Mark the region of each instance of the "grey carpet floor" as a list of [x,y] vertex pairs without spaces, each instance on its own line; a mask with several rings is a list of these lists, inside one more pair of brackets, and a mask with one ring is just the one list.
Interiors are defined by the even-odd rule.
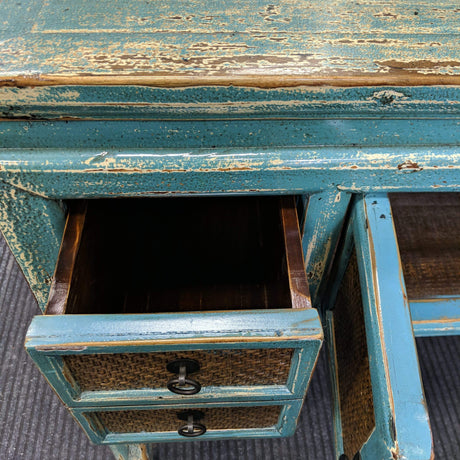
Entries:
[[[14,259],[0,235],[0,460],[112,460],[113,456],[107,447],[91,445],[76,423],[63,407],[26,354],[23,347],[26,330],[33,316],[40,313],[33,297]],[[291,438],[275,440],[223,441],[156,445],[156,457],[160,460],[295,460],[328,460],[333,458],[332,408],[326,359],[322,352],[307,395],[296,434]],[[437,459],[460,459],[460,371],[459,367],[460,337],[455,337],[418,339],[420,362],[430,414]]]

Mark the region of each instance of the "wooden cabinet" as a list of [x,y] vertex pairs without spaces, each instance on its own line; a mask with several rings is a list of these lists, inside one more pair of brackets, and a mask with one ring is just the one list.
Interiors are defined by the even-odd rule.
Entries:
[[[143,442],[154,438],[120,428],[116,419],[134,420],[131,427],[148,428],[153,414],[170,414],[175,423],[200,424],[209,415],[182,420],[168,410],[190,409],[207,414],[207,406],[229,414],[234,406],[270,409],[275,425],[260,428],[262,435],[285,435],[295,421],[321,342],[320,314],[334,371],[337,411],[351,409],[336,419],[336,456],[361,454],[362,458],[430,459],[433,451],[413,335],[458,333],[458,291],[450,290],[420,291],[410,283],[419,277],[424,289],[430,286],[423,267],[411,264],[411,242],[404,239],[409,212],[404,211],[406,194],[437,192],[427,202],[458,191],[460,162],[460,113],[459,14],[450,2],[396,0],[387,5],[374,2],[282,1],[268,5],[257,2],[150,2],[33,0],[22,4],[5,1],[0,8],[0,227],[45,316],[33,320],[26,346],[50,383],[95,442]],[[346,440],[356,427],[350,415],[354,406],[367,407],[366,427],[351,444]],[[198,362],[200,370],[187,369],[169,373],[167,366],[180,358]],[[243,368],[242,377],[220,377],[209,370],[208,361],[223,369]],[[357,386],[344,383],[342,371],[363,364]],[[436,205],[421,205],[410,213],[432,220]],[[179,395],[167,387],[174,378],[187,390],[201,389],[196,394]],[[350,284],[361,293],[362,309],[348,304]],[[292,201],[284,218],[274,210],[295,195],[299,229]],[[133,446],[113,449],[122,458],[146,449]],[[226,436],[219,424],[202,436]],[[370,381],[372,391],[353,396]],[[388,193],[403,193],[393,197],[394,225]],[[448,249],[441,257],[447,261],[453,256]],[[255,434],[254,427],[235,430]],[[163,440],[180,435],[170,430]],[[446,280],[456,271],[446,267]],[[259,362],[262,373],[249,363]],[[235,212],[244,202],[245,212]]]

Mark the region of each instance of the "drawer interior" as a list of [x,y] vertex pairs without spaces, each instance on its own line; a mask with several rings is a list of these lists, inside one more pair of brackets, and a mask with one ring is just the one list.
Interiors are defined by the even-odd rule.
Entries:
[[[57,289],[52,290],[47,313],[90,314],[147,313],[192,311],[286,308],[293,308],[291,287],[294,283],[298,291],[308,297],[308,291],[301,254],[298,225],[293,197],[230,197],[202,198],[90,200],[86,202],[69,202],[70,214],[55,276]],[[298,254],[291,253],[287,258],[287,248],[294,247]]]
[[400,253],[407,293],[409,300],[424,299],[431,299],[450,296],[460,296],[460,193],[401,193],[399,194],[390,194],[391,205]]

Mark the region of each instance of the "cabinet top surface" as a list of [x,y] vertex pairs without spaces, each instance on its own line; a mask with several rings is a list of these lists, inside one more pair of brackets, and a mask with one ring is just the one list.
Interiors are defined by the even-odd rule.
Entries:
[[460,85],[460,5],[450,0],[328,0],[252,0],[207,0],[174,0],[170,1],[148,0],[100,0],[96,2],[81,0],[0,0],[0,85],[113,84],[137,83],[158,86],[189,86],[226,84],[267,87],[335,85],[339,86],[453,84]]

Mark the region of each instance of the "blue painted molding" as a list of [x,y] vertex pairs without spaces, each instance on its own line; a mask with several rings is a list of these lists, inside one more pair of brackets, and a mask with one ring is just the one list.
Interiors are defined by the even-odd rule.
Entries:
[[355,193],[370,191],[454,191],[460,188],[460,151],[458,146],[419,146],[415,147],[362,147],[268,148],[211,150],[207,149],[150,149],[99,150],[61,149],[29,150],[6,149],[0,152],[0,179],[11,185],[48,198],[65,199],[128,196],[172,196],[176,194],[224,194],[228,193],[303,194],[331,190]]
[[[351,194],[331,190],[324,192],[310,195],[308,201],[305,219],[305,224],[302,238],[302,242],[305,261],[306,271],[312,301],[312,305],[319,309],[325,293],[321,291],[321,283],[326,284],[328,271],[331,263],[345,218],[349,203],[351,198]],[[325,286],[322,287],[324,292]]]
[[44,351],[53,351],[59,352],[62,347],[68,347],[62,351],[72,353],[83,347],[88,351],[97,352],[108,346],[121,351],[122,347],[129,346],[135,351],[139,351],[148,346],[154,347],[163,344],[171,344],[170,349],[180,349],[194,343],[202,343],[213,338],[219,338],[222,342],[231,343],[242,342],[245,347],[251,342],[287,342],[308,339],[322,339],[321,325],[315,309],[281,309],[264,311],[256,310],[177,314],[81,315],[35,316],[27,333],[26,347]]
[[458,146],[460,121],[458,113],[455,117],[435,116],[431,118],[371,117],[364,118],[332,117],[279,118],[237,117],[227,120],[208,120],[204,115],[198,120],[95,120],[91,122],[76,120],[66,122],[61,120],[52,121],[0,120],[0,135],[2,139],[2,149],[32,150],[51,149],[76,149],[92,149],[111,152],[136,150],[173,149],[184,150],[207,149],[228,152],[234,149],[274,149],[286,147],[308,151],[322,146],[335,147],[353,147],[358,151],[365,147],[389,148],[389,153],[398,148],[435,146],[443,149],[448,146]]
[[460,297],[451,298],[449,297],[441,298],[440,297],[433,299],[409,301],[414,335],[418,337],[452,335],[456,335],[460,334]]
[[387,459],[393,459],[395,455],[413,460],[427,460],[432,458],[432,442],[427,409],[422,386],[419,367],[408,302],[402,275],[402,270],[389,201],[387,195],[368,195],[357,200],[352,223],[358,260],[370,359],[376,421],[376,430],[373,434],[369,443],[365,444],[361,452],[363,459],[385,458],[376,456],[375,447],[379,445],[388,449]]
[[22,87],[0,87],[0,112],[5,119],[21,118],[30,120],[69,117],[86,119],[176,119],[225,119],[241,117],[332,118],[343,118],[394,117],[403,118],[428,117],[432,118],[458,116],[460,112],[460,86],[438,86],[404,87],[368,86],[346,88],[322,87],[311,88],[301,87],[270,89],[230,86],[167,88],[128,85],[94,86],[70,85],[66,86]]

